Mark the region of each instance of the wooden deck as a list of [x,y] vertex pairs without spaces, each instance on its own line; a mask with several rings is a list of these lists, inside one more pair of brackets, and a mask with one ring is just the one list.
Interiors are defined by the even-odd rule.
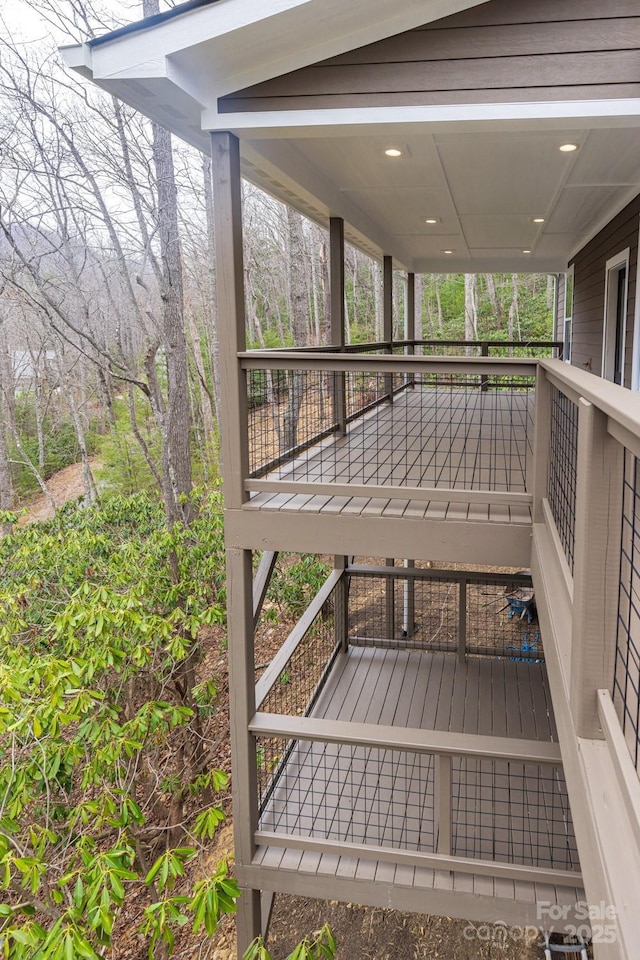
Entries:
[[[475,657],[462,666],[451,654],[395,649],[352,648],[340,655],[313,712],[312,717],[423,730],[481,734],[546,742],[557,740],[544,664]],[[259,829],[291,836],[319,837],[340,844],[352,843],[405,851],[438,850],[437,823],[434,811],[439,788],[436,755],[343,744],[297,741],[262,812]],[[371,855],[351,856],[266,845],[259,846],[250,871],[259,870],[262,889],[318,891],[315,896],[343,896],[379,905],[381,881],[390,905],[469,918],[500,919],[513,923],[534,922],[536,899],[574,905],[584,894],[574,887],[489,876],[485,872],[451,872],[372,859]],[[565,870],[579,869],[562,771],[534,763],[452,757],[452,855]],[[345,882],[344,892],[322,893],[324,881]],[[358,892],[349,885],[365,885]]]
[[[250,482],[251,495],[245,509],[338,515],[531,524],[531,512],[528,502],[499,502],[489,494],[493,492],[525,494],[527,460],[532,437],[533,391],[438,390],[417,387],[400,392],[391,404],[386,402],[349,426],[346,436],[326,439],[262,478]],[[472,492],[471,502],[408,497],[408,491],[423,488]],[[328,484],[352,487],[354,495],[331,494]],[[370,497],[362,487],[384,487],[389,497],[377,490]],[[268,489],[277,480],[281,488]]]

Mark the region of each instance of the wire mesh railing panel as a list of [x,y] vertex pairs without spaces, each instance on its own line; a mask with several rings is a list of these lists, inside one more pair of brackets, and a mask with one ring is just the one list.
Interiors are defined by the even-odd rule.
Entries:
[[[252,370],[250,374],[249,446],[251,476],[304,482],[406,486],[439,486],[476,490],[524,491],[526,487],[526,466],[532,443],[535,388],[534,377],[445,375],[434,373],[411,378],[391,373],[365,372],[336,373],[312,371]],[[344,380],[344,404],[334,402],[337,377]],[[333,437],[341,421],[346,434]]]
[[370,646],[394,646],[450,652],[457,651],[458,631],[458,584],[453,582],[382,576],[376,577],[351,575],[349,579],[348,618],[349,643]]
[[524,584],[521,578],[506,583],[503,578],[493,580],[489,577],[467,580],[466,591],[466,650],[468,655],[506,658],[518,662],[544,662],[544,654],[540,627],[538,623],[534,592],[530,580]]
[[[446,580],[441,574],[436,580],[427,569],[422,577],[403,575],[400,567],[391,576],[351,574],[349,579],[348,628],[349,644],[362,646],[401,647],[457,654],[461,625],[460,609],[461,577]],[[466,638],[465,649],[467,655],[497,657],[520,661],[542,662],[544,655],[531,580],[521,576],[512,580],[487,576],[463,580],[465,613],[461,623]]]
[[612,695],[636,770],[640,773],[640,461],[625,449],[624,458],[620,575],[618,605],[615,669]]
[[578,432],[578,410],[576,405],[556,387],[551,385],[551,419],[549,464],[547,494],[552,516],[570,568],[573,573],[574,562]]
[[452,853],[456,856],[567,870],[579,869],[579,862],[566,785],[561,768],[516,761],[454,757],[452,763]]
[[[287,762],[280,765],[278,779],[271,788],[261,792],[260,828],[282,834],[312,837],[348,843],[358,843],[401,849],[434,851],[434,756],[382,748],[318,742],[298,741],[281,748]],[[267,756],[258,740],[259,771]],[[265,783],[266,775],[259,775],[259,780]]]
[[334,615],[335,589],[283,667],[260,707],[262,712],[283,714],[290,716],[303,716],[308,714],[321,690],[337,652],[334,627]]

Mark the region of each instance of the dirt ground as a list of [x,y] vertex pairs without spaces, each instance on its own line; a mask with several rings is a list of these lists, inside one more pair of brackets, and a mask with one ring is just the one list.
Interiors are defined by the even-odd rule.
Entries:
[[[45,482],[57,508],[67,502],[82,497],[84,492],[81,463],[72,464],[56,473]],[[53,513],[52,509],[44,494],[40,493],[29,500],[25,507],[25,513],[20,517],[19,525],[52,518]],[[99,465],[97,458],[90,458],[90,465],[93,473]]]

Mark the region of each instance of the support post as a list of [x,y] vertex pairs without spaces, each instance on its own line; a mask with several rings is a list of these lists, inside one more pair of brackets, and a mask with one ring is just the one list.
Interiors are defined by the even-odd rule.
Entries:
[[[255,712],[255,674],[254,651],[253,597],[251,551],[234,548],[227,548],[228,643],[233,816],[235,860],[240,865],[250,865],[255,852],[255,833],[258,823],[258,803],[256,741],[248,729]],[[238,907],[238,947],[240,955],[260,932],[261,920],[259,891],[245,890]]]
[[[385,255],[383,258],[383,339],[387,345],[386,349],[389,354],[393,354],[393,261],[391,256]],[[384,392],[389,401],[393,403],[393,373],[388,373],[384,375]]]
[[607,416],[585,399],[580,397],[578,408],[578,437],[571,657],[570,703],[577,737],[603,738],[598,711],[597,689],[612,688],[615,654],[622,504],[623,455],[621,445],[607,434]]
[[229,132],[217,132],[211,134],[213,199],[215,215],[216,259],[216,293],[219,330],[221,394],[225,399],[225,415],[220,421],[223,487],[226,508],[239,508],[249,495],[244,490],[244,482],[249,473],[247,392],[247,378],[239,365],[237,353],[246,350],[245,312],[239,141]]
[[542,367],[537,364],[536,377],[535,414],[532,453],[527,462],[526,488],[533,496],[532,512],[534,523],[544,523],[543,500],[547,497],[551,433],[551,386]]
[[461,579],[459,583],[459,599],[458,622],[458,660],[461,665],[466,664],[467,618],[467,580]]
[[[345,281],[344,258],[344,222],[342,218],[330,217],[330,317],[331,345],[339,347],[343,352],[346,340],[345,331]],[[335,372],[331,374],[333,385],[333,416],[338,435],[346,435],[346,374],[342,372]]]
[[[405,321],[405,339],[410,342],[406,349],[407,355],[414,355],[416,335],[415,329],[416,317],[415,290],[415,274],[412,272],[407,273],[406,292]],[[409,374],[407,377],[407,382],[411,387],[415,387],[415,374]]]
[[[413,635],[415,631],[415,578],[409,577],[404,580],[404,600],[403,623],[403,632],[407,638]],[[404,567],[409,568],[414,566],[414,559],[404,559]]]
[[436,763],[436,795],[438,814],[437,818],[438,828],[437,847],[436,851],[438,854],[451,855],[452,849],[451,808],[452,782],[452,759],[450,755],[439,754],[435,759]]
[[[482,341],[480,351],[481,357],[489,358],[489,343],[486,341]],[[481,377],[481,392],[487,392],[489,388],[489,379],[486,375]]]
[[349,558],[338,554],[334,559],[334,569],[343,571],[341,578],[334,588],[334,634],[336,646],[340,646],[341,650],[346,653],[348,649],[348,576],[346,572]]
[[[387,576],[385,587],[385,627],[386,639],[391,640],[395,640],[395,576]],[[386,567],[391,567],[395,566],[395,558],[386,558],[385,563]]]

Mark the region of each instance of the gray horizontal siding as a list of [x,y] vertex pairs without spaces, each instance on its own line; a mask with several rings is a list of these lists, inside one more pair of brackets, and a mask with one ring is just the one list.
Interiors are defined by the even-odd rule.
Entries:
[[625,368],[625,385],[630,387],[633,343],[638,247],[638,234],[640,222],[640,195],[626,207],[576,255],[573,261],[575,271],[574,290],[572,363],[600,375],[605,304],[606,262],[624,249],[630,248],[627,313]]
[[218,101],[221,112],[325,108],[329,107],[432,104],[441,103],[607,98],[640,96],[640,5],[637,0],[611,0],[605,5],[595,0],[493,0],[471,10],[361,48],[231,94]]

